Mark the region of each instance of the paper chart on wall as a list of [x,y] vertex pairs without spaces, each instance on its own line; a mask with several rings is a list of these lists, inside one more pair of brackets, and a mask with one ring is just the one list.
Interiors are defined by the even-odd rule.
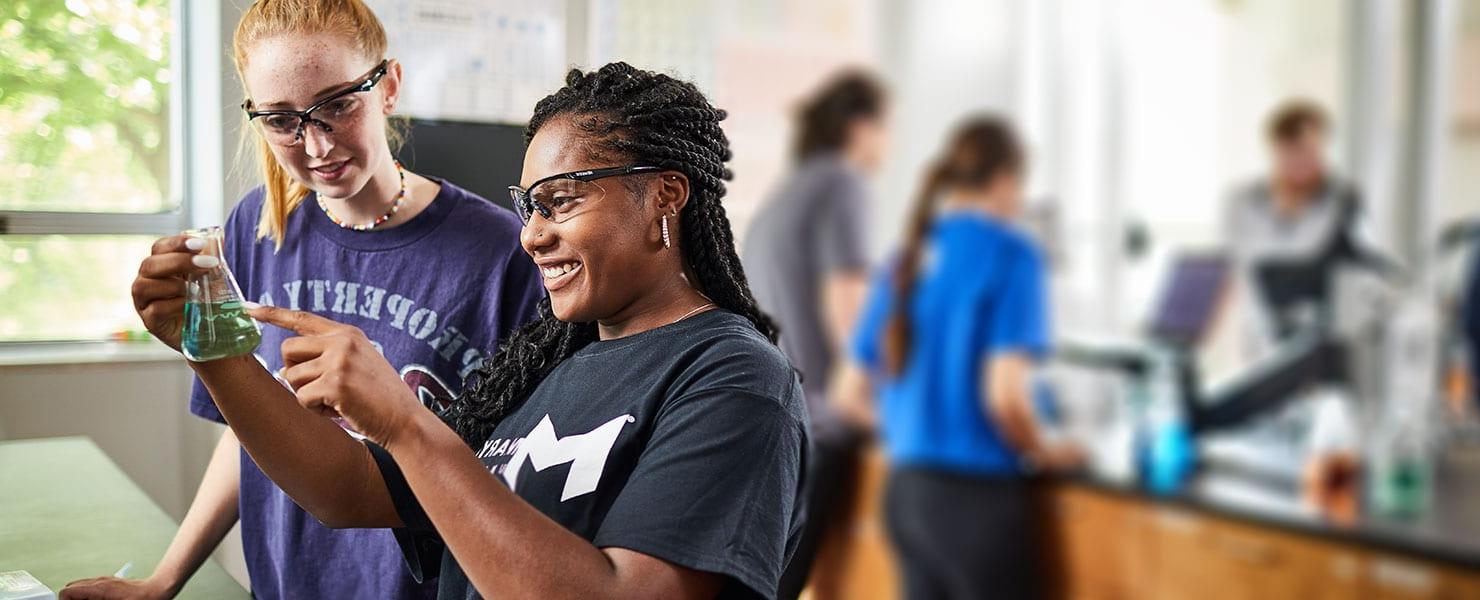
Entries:
[[716,56],[716,14],[713,2],[698,2],[691,0],[590,0],[588,39],[591,67],[614,61],[625,61],[637,67],[666,73],[694,83],[703,91],[711,91],[714,84]]
[[367,0],[385,26],[389,40],[389,55],[403,63],[402,97],[396,112],[416,118],[475,122],[526,123],[537,101],[561,85],[565,63],[565,3],[512,0]]

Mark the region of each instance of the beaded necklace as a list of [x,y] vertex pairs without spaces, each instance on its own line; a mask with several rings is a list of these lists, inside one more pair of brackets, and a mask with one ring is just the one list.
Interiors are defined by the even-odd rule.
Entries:
[[339,219],[332,213],[321,195],[317,196],[318,204],[327,217],[339,227],[356,231],[369,231],[386,222],[396,214],[403,204],[406,194],[405,172],[399,161],[394,161],[400,178],[400,190],[388,211],[369,223],[355,225],[347,223]]

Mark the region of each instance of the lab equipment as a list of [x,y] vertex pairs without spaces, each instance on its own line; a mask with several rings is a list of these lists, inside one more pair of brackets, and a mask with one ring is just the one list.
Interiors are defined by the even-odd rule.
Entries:
[[1437,411],[1438,370],[1437,313],[1420,292],[1405,299],[1390,319],[1390,335],[1388,347],[1388,389],[1376,429],[1376,438],[1369,454],[1371,479],[1369,490],[1374,510],[1380,515],[1397,518],[1411,518],[1423,516],[1431,502],[1437,433],[1430,420]]
[[1153,355],[1149,380],[1149,391],[1138,428],[1141,440],[1137,445],[1141,454],[1138,461],[1142,484],[1153,493],[1167,495],[1180,491],[1194,470],[1197,458],[1186,410],[1186,390],[1179,386],[1184,367],[1176,355],[1164,351]]
[[185,231],[186,236],[205,240],[206,244],[199,254],[217,257],[221,262],[202,274],[188,278],[184,323],[181,338],[181,350],[189,360],[202,362],[250,353],[259,345],[261,338],[257,324],[244,313],[240,289],[224,258],[222,229],[218,226]]

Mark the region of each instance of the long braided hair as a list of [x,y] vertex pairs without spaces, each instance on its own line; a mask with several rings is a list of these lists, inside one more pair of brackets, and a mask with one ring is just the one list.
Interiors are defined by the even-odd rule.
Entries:
[[[728,217],[720,202],[726,190],[724,181],[733,177],[725,162],[731,158],[729,143],[719,124],[727,112],[713,107],[693,84],[661,74],[640,70],[620,61],[588,73],[573,68],[566,76],[566,86],[539,102],[524,135],[527,145],[543,125],[558,117],[566,117],[588,137],[586,151],[603,158],[647,164],[684,173],[690,181],[690,199],[679,215],[683,258],[700,293],[722,308],[745,317],[774,344],[778,333],[773,321],[757,307],[737,255]],[[547,298],[539,304],[539,319],[516,331],[493,357],[478,367],[443,418],[471,445],[481,444],[501,420],[519,406],[557,365],[597,338],[597,324],[565,322],[556,319]]]

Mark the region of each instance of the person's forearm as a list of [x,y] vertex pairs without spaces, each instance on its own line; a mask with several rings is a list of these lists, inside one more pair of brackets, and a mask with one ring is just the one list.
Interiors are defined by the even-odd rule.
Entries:
[[857,429],[871,433],[877,429],[877,414],[872,402],[873,391],[867,375],[861,367],[849,361],[844,361],[834,372],[833,378],[828,387],[831,405],[845,422]]
[[240,443],[261,470],[301,506],[326,525],[333,527],[387,527],[400,525],[381,477],[367,449],[332,421],[310,412],[298,404],[294,395],[268,373],[254,357],[248,355],[191,365],[206,387]]
[[457,435],[429,413],[387,447],[445,543],[478,592],[485,597],[534,598],[642,597],[632,586],[643,583],[628,580],[607,554],[532,507],[495,479]]
[[848,271],[831,274],[824,280],[822,294],[821,310],[827,342],[834,356],[841,357],[845,355],[848,337],[852,332],[862,308],[867,292],[867,277],[865,272],[861,270],[856,272]]
[[1028,456],[1036,455],[1044,451],[1037,421],[1026,396],[1021,394],[1004,394],[1004,397],[993,398],[990,407],[994,423],[1002,433],[1008,445],[1021,454]]
[[1043,451],[1039,425],[1031,403],[1029,382],[1031,370],[1030,362],[1023,356],[1009,354],[989,359],[986,365],[988,371],[986,396],[987,404],[986,408],[996,427],[1002,434],[1009,446],[1025,456],[1036,456]]
[[238,506],[240,485],[240,465],[239,444],[228,428],[219,440],[194,499],[179,529],[151,578],[166,587],[168,596],[174,597],[221,542],[239,518]]

